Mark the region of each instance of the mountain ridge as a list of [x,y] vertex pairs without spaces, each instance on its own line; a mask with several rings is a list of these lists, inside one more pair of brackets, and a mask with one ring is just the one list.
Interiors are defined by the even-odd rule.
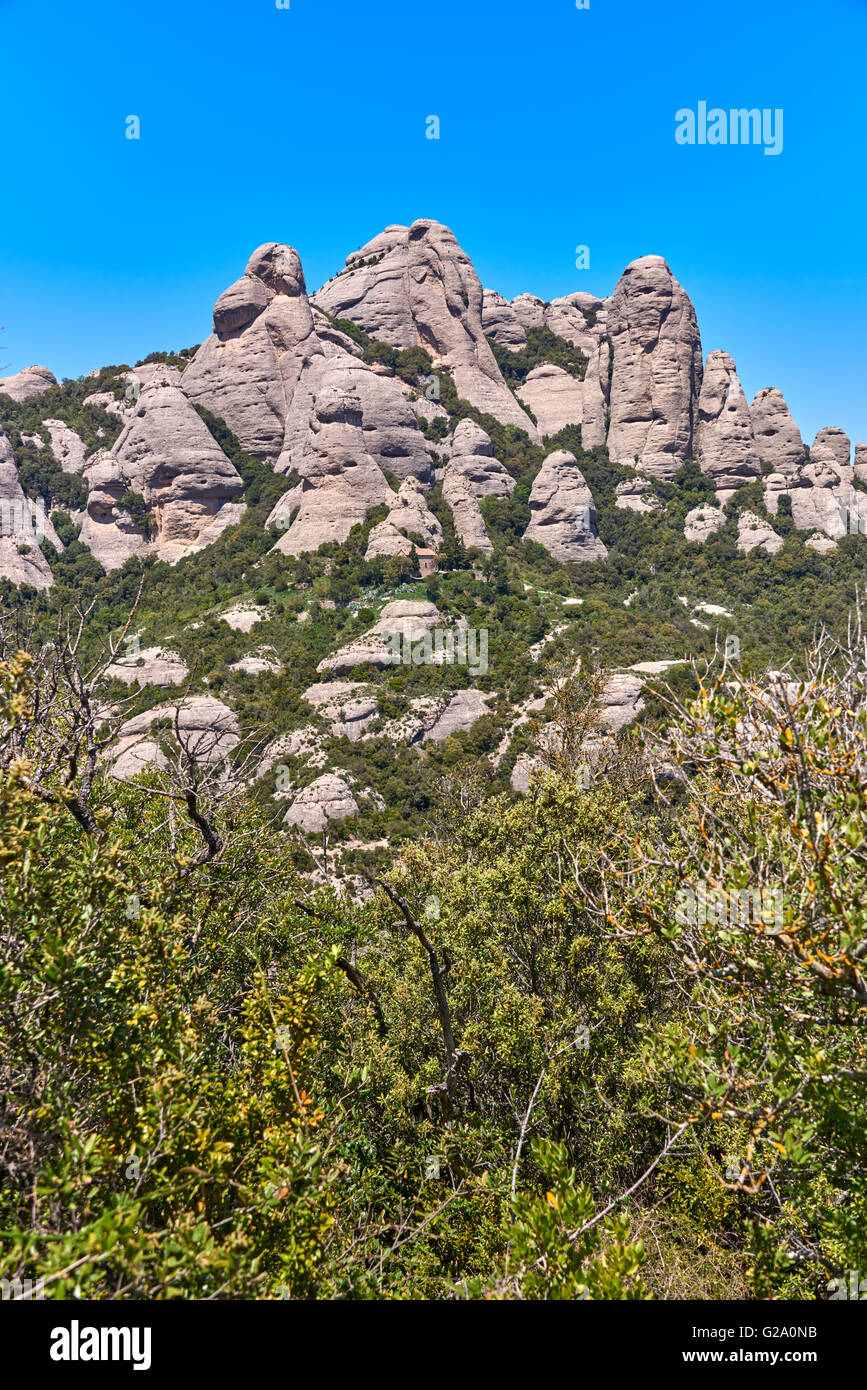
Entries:
[[[538,443],[572,424],[582,427],[584,447],[606,447],[610,459],[667,482],[692,458],[715,483],[720,504],[765,469],[764,502],[770,516],[788,495],[797,525],[835,542],[848,525],[840,510],[867,479],[867,444],[858,444],[853,465],[848,437],[837,427],[824,428],[808,452],[778,388],[766,387],[748,405],[732,357],[718,348],[704,360],[694,307],[662,256],[646,255],[629,264],[607,301],[577,292],[547,303],[525,293],[510,302],[483,286],[451,230],[429,219],[406,226],[391,225],[346,259],[345,269],[308,297],[300,257],[292,247],[266,242],[252,254],[243,276],[217,298],[211,336],[179,365],[141,364],[127,375],[121,401],[98,389],[83,400],[122,417],[126,431],[94,460],[73,430],[77,464],[88,487],[88,505],[74,513],[84,545],[109,569],[150,547],[178,559],[237,520],[231,464],[205,440],[188,406],[202,406],[229,425],[244,449],[282,472],[298,471],[303,517],[280,545],[297,553],[340,538],[386,498],[383,471],[430,486],[435,458],[425,435],[448,416],[439,403],[439,371],[451,374],[458,397]],[[33,366],[0,381],[0,390],[18,405],[51,391],[47,369]],[[449,474],[448,489],[462,516],[465,539],[488,549],[471,486]],[[143,497],[156,533],[152,538],[120,500],[131,493]],[[152,477],[128,467],[130,451],[153,452],[159,466]],[[529,372],[512,367],[540,333],[548,336]],[[2,560],[4,577],[25,582],[32,569],[7,553]],[[380,345],[411,358],[398,378]],[[576,350],[578,365],[553,362],[560,343]],[[521,383],[511,391],[499,363]],[[26,545],[25,527],[9,539]]]
[[[511,301],[483,288],[449,228],[425,221],[390,229],[347,258],[346,270],[308,297],[300,257],[291,247],[265,242],[215,303],[212,334],[200,345],[47,387],[42,369],[17,374],[0,401],[0,495],[10,527],[0,540],[0,597],[47,637],[58,614],[92,602],[89,640],[121,630],[135,610],[134,645],[105,677],[116,702],[134,693],[137,724],[113,730],[126,767],[140,769],[159,757],[147,718],[165,704],[165,686],[182,689],[192,719],[232,720],[242,749],[265,737],[258,758],[262,794],[275,808],[306,793],[304,819],[321,819],[305,788],[327,775],[341,778],[346,794],[323,782],[327,806],[355,808],[330,834],[364,846],[414,833],[438,775],[466,760],[496,789],[524,790],[545,749],[551,680],[564,671],[601,669],[608,738],[635,721],[659,719],[654,680],[689,681],[687,662],[733,631],[746,660],[784,662],[803,644],[815,619],[841,624],[860,580],[867,448],[828,426],[807,450],[780,391],[766,387],[748,404],[731,355],[717,348],[704,358],[695,310],[662,256],[632,261],[607,300],[576,292],[549,303],[524,293]],[[485,661],[436,660],[427,649],[453,649],[484,633]],[[314,689],[337,676],[350,688],[319,701]],[[389,623],[402,637],[396,666],[386,655]]]

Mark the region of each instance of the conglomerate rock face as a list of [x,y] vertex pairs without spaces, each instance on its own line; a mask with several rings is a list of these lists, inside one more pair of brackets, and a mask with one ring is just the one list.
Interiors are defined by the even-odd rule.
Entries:
[[722,509],[705,503],[690,510],[684,519],[684,530],[685,538],[689,541],[702,544],[712,535],[725,525],[725,515]]
[[0,429],[0,577],[16,585],[27,584],[39,590],[49,589],[53,582],[50,567],[40,548],[43,536],[47,537],[59,551],[62,547],[42,504],[26,497],[21,486],[12,448],[6,435]]
[[282,529],[284,521],[290,524],[274,548],[285,554],[296,555],[317,550],[326,541],[344,542],[355,524],[363,522],[369,511],[377,505],[390,503],[393,493],[378,463],[366,450],[363,429],[363,411],[358,397],[351,392],[324,388],[317,398],[311,420],[309,446],[296,464],[302,481],[282,497],[268,520]]
[[0,380],[0,394],[7,394],[14,402],[20,402],[32,396],[39,395],[53,386],[57,385],[57,379],[49,369],[40,365],[34,365]]
[[614,354],[610,391],[610,422],[607,441],[610,458],[617,462],[632,464],[652,476],[670,481],[686,459],[694,456],[699,394],[702,380],[701,340],[693,304],[661,256],[646,256],[631,263],[622,275],[611,298],[607,326]]
[[738,535],[736,544],[739,551],[747,553],[756,549],[761,549],[773,555],[783,546],[783,540],[766,520],[749,511],[742,511],[738,519]]
[[726,352],[714,351],[709,354],[705,366],[698,408],[698,456],[702,470],[714,480],[718,494],[736,490],[759,473],[759,460],[753,437],[750,411],[732,359]]
[[552,437],[565,427],[582,424],[584,387],[583,381],[555,364],[542,364],[529,372],[517,393],[519,398],[535,417],[540,432],[543,436]]
[[321,832],[327,829],[329,821],[358,817],[359,807],[346,781],[334,773],[325,773],[300,791],[284,817],[284,825],[295,826],[306,832]]
[[592,495],[573,455],[566,451],[556,451],[547,457],[532,486],[529,501],[531,520],[524,534],[524,539],[537,541],[556,559],[566,562],[600,559],[607,555],[607,549],[599,537],[596,527],[596,510]]
[[446,471],[463,475],[475,497],[508,497],[514,489],[515,481],[504,467],[494,456],[493,446],[487,433],[471,420],[465,419],[460,421],[453,434],[450,455]]
[[[246,468],[222,423],[244,449],[284,478],[286,489],[264,524],[276,528],[274,552],[295,557],[347,541],[354,526],[370,521],[364,561],[441,549],[450,523],[468,551],[495,552],[483,517],[499,510],[507,530],[530,511],[524,535],[562,564],[606,559],[593,492],[604,509],[603,533],[622,525],[637,543],[671,513],[674,480],[685,463],[693,502],[683,522],[685,538],[727,556],[733,542],[751,569],[771,563],[793,524],[830,566],[844,536],[867,529],[867,446],[833,425],[820,430],[808,451],[780,390],[765,386],[748,405],[732,356],[716,349],[704,360],[694,306],[662,256],[644,256],[628,265],[609,298],[574,292],[552,300],[483,290],[471,262],[447,226],[423,220],[389,228],[347,258],[345,270],[309,297],[299,253],[282,242],[263,243],[213,307],[213,330],[194,355],[180,354],[177,369],[154,360],[97,374],[104,388],[84,400],[115,415],[119,424],[77,414],[47,368],[32,367],[0,381],[12,443],[0,430],[0,577],[46,590],[54,580],[42,536],[61,552],[60,538],[20,483],[30,476],[80,475],[87,488],[86,509],[71,511],[83,544],[110,571],[130,560],[178,562],[208,546],[242,517]],[[315,835],[378,804],[339,763],[338,740],[352,745],[355,758],[384,742],[430,757],[433,745],[476,731],[480,747],[492,728],[497,764],[508,754],[519,727],[547,708],[538,684],[515,706],[489,666],[485,619],[457,617],[451,586],[436,575],[426,587],[432,601],[394,597],[358,637],[341,635],[316,649],[318,680],[304,691],[305,722],[271,739],[257,775],[284,758],[296,761],[279,791],[289,807],[284,824]],[[239,704],[292,674],[284,646],[286,612],[253,592],[281,566],[251,549],[243,592],[222,593],[207,612],[233,649],[225,667],[203,675],[180,633],[151,634],[152,645],[119,654],[105,673],[128,690],[109,707],[119,729],[104,753],[105,769],[122,780],[170,764],[180,744],[220,778],[242,741],[239,717],[214,694],[181,695],[197,679]],[[607,673],[601,700],[599,740],[610,739],[642,711],[644,678],[662,673],[674,661],[657,659]],[[406,697],[400,665],[453,663],[456,653],[472,684],[433,678],[422,694]],[[568,629],[546,611],[544,630],[526,647],[527,666],[539,672]],[[311,635],[318,611],[329,610],[339,633],[342,602],[324,598],[318,576],[309,610],[290,609]],[[137,687],[166,687],[163,704],[125,719]],[[585,463],[549,441],[568,427],[587,450],[609,453]],[[746,510],[730,497],[759,478],[763,499]],[[513,787],[526,788],[535,754],[522,752],[512,775]],[[87,455],[93,444],[122,426],[114,444]],[[717,605],[693,604],[693,613],[733,616]],[[379,569],[363,601],[380,603]],[[275,646],[258,645],[252,629],[268,631]],[[75,479],[66,477],[57,491],[74,497]],[[476,578],[496,573],[496,566],[476,564]]]
[[424,600],[393,600],[385,605],[377,622],[362,636],[326,657],[317,665],[317,672],[341,676],[349,674],[357,667],[369,663],[380,670],[395,663],[395,645],[401,647],[397,658],[402,659],[402,654],[444,622],[442,615],[432,602]]
[[849,469],[851,461],[851,443],[847,434],[840,427],[824,427],[817,433],[810,451],[810,458],[813,463],[828,463],[842,470]]
[[526,431],[532,440],[538,440],[538,431],[505,384],[485,335],[482,322],[483,292],[476,270],[450,230],[436,221],[420,220],[408,227],[392,225],[347,259],[346,270],[329,282],[314,296],[314,302],[338,319],[348,318],[370,335],[398,348],[423,347],[430,355],[435,365],[452,371],[458,395],[505,424],[513,424]]
[[[198,412],[204,410],[226,424],[243,448],[294,480],[268,519],[280,532],[276,551],[296,556],[345,539],[377,506],[388,510],[368,539],[367,559],[441,547],[442,527],[424,496],[438,479],[457,534],[467,548],[492,554],[480,501],[511,496],[516,480],[499,460],[481,416],[460,419],[450,436],[436,385],[400,376],[361,345],[357,329],[395,349],[424,348],[436,373],[451,372],[459,397],[496,422],[523,430],[533,443],[579,426],[584,450],[606,449],[613,462],[632,466],[640,476],[616,483],[615,506],[622,512],[651,513],[663,507],[652,482],[670,482],[690,459],[715,483],[717,506],[694,507],[684,522],[687,539],[702,541],[725,523],[720,509],[739,487],[761,476],[766,509],[774,517],[785,496],[796,528],[834,541],[861,525],[860,486],[867,483],[867,444],[856,444],[853,465],[849,437],[838,426],[819,430],[809,454],[780,390],[766,386],[748,404],[730,354],[715,349],[704,364],[694,306],[662,256],[646,255],[629,264],[608,299],[577,291],[548,301],[526,292],[509,299],[482,286],[471,262],[448,227],[426,218],[409,225],[391,225],[346,259],[346,269],[309,297],[299,253],[290,245],[269,241],[253,251],[243,275],[220,295],[213,309],[213,331],[181,371],[150,361],[122,371],[128,395],[118,402],[111,388],[86,399],[120,416],[124,428],[113,446],[88,455],[82,435],[55,414],[41,419],[41,433],[21,432],[24,447],[51,450],[64,472],[81,474],[89,491],[79,539],[107,569],[150,556],[173,563],[208,546],[243,515],[243,484],[239,473]],[[573,456],[550,452],[532,485],[528,535],[562,562],[606,556],[596,529],[594,501]],[[0,572],[15,584],[51,585],[51,569],[26,529],[38,499],[24,498],[11,455],[0,480],[11,520],[0,535]],[[57,385],[48,368],[32,367],[0,380],[0,390],[20,404]],[[512,394],[490,346],[520,354],[533,334],[531,351],[542,354]],[[582,380],[543,354],[551,334],[588,357]],[[739,536],[742,547],[776,548],[777,535],[754,542],[754,527]],[[43,533],[61,550],[49,521]]]
[[797,426],[791,416],[782,393],[775,387],[760,389],[749,406],[754,442],[760,461],[772,464],[774,472],[786,475],[796,472],[805,462],[805,449]]
[[[111,451],[101,450],[84,465],[89,492],[86,517],[80,537],[106,569],[116,568],[132,555],[153,554],[172,563],[212,542],[228,526],[241,518],[243,481],[178,385],[166,375],[155,375],[139,396],[136,407]],[[146,530],[140,517],[133,515],[123,500],[131,493],[142,500],[149,514]]]
[[286,417],[305,361],[324,352],[315,330],[312,310],[308,301],[300,259],[294,248],[269,242],[253,252],[243,277],[225,290],[214,305],[213,330],[184,371],[184,389],[190,400],[222,418],[246,449],[261,458],[276,459],[282,449]]
[[607,326],[608,302],[585,292],[575,292],[547,302],[529,293],[520,294],[509,302],[502,295],[486,288],[483,292],[482,322],[486,335],[500,346],[516,352],[526,345],[528,330],[545,328],[589,356],[604,335]]
[[240,742],[238,719],[229,707],[213,696],[191,696],[159,705],[132,717],[119,727],[115,741],[107,752],[110,774],[124,781],[151,767],[162,768],[169,766],[178,746],[191,758],[203,766],[214,768],[226,761]]
[[585,371],[582,396],[582,445],[587,451],[606,446],[610,405],[610,388],[611,348],[607,339],[598,344],[591,354]]
[[432,469],[429,447],[419,428],[418,420],[407,399],[394,380],[379,375],[349,352],[329,344],[325,354],[312,358],[303,371],[286,419],[282,448],[274,465],[277,472],[303,471],[305,458],[319,450],[318,423],[322,418],[321,403],[351,396],[360,411],[359,427],[363,435],[363,450],[381,469],[390,471],[400,480],[413,476],[425,482],[430,482]]
[[449,459],[444,471],[442,482],[442,494],[451,511],[456,533],[467,549],[476,549],[486,554],[493,554],[493,546],[488,536],[479,502],[484,497],[507,498],[514,489],[515,481],[504,467],[494,456],[492,443],[487,433],[471,420],[465,419],[460,421],[452,437]]
[[417,479],[409,477],[404,482],[396,494],[392,493],[389,512],[385,520],[371,529],[365,558],[369,560],[379,555],[386,556],[411,553],[413,543],[409,537],[418,536],[425,547],[438,551],[442,542],[442,526],[427,504],[423,490]]

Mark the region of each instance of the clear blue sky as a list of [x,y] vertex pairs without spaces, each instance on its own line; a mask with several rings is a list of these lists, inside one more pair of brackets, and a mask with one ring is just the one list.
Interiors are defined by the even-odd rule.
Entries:
[[[663,253],[696,304],[705,353],[722,346],[734,356],[748,397],[767,384],[781,387],[806,439],[829,423],[867,441],[867,327],[865,145],[866,0],[726,0],[591,0],[587,11],[568,0],[299,0],[283,11],[271,0],[150,0],[142,4],[0,0],[3,235],[0,268],[1,361],[9,371],[40,361],[62,377],[200,341],[209,331],[212,302],[264,240],[286,241],[299,248],[311,291],[342,266],[345,256],[390,223],[431,216],[451,226],[486,284],[510,297],[527,289],[547,299],[579,288],[606,295],[627,263],[642,254]],[[704,100],[711,106],[784,108],[784,146],[776,158],[755,147],[678,146],[674,112]],[[590,270],[574,269],[578,244],[590,246]],[[141,118],[141,140],[124,138],[128,115]],[[425,139],[425,117],[441,120],[441,140]]]

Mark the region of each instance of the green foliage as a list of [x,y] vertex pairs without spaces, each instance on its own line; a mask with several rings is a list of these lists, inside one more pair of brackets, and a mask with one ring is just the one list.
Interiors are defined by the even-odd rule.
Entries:
[[[99,448],[110,448],[120,434],[123,424],[117,415],[109,412],[100,405],[86,404],[86,398],[93,394],[116,390],[129,368],[125,366],[108,366],[94,375],[66,381],[17,403],[0,392],[0,426],[10,439],[18,462],[20,450],[25,449],[21,433],[37,434],[50,446],[50,436],[42,421],[48,418],[56,418],[67,424],[76,431],[84,442],[87,457]],[[46,494],[44,487],[41,495],[54,496],[59,503],[68,500],[59,492]],[[81,481],[73,475],[65,475],[76,483]]]
[[158,363],[177,368],[181,372],[199,349],[200,343],[189,348],[181,349],[176,352],[156,351],[149,354],[134,365],[140,366]]
[[151,534],[152,525],[150,513],[144,498],[128,488],[120,497],[117,504],[119,509],[126,511],[140,531],[147,537]]
[[66,511],[59,510],[51,513],[50,519],[58,538],[64,546],[68,546],[77,539],[81,527],[76,525]]
[[[498,739],[493,719],[427,753],[442,780],[431,790],[416,754],[376,739],[344,755],[355,784],[381,770],[388,796],[375,833],[401,830],[394,807],[425,815],[431,833],[407,836],[368,903],[309,887],[309,848],[281,833],[267,797],[240,789],[199,796],[219,846],[206,853],[195,819],[164,813],[174,761],[123,786],[96,773],[85,824],[78,754],[55,774],[35,773],[29,742],[41,721],[50,742],[73,691],[40,716],[35,662],[21,655],[0,666],[0,717],[7,746],[23,750],[0,777],[0,1109],[3,1127],[0,1278],[33,1274],[53,1297],[263,1297],[561,1299],[823,1295],[829,1279],[866,1260],[862,1017],[867,794],[851,753],[863,744],[865,718],[860,668],[832,667],[820,653],[792,718],[749,681],[701,687],[694,705],[673,712],[667,750],[696,782],[678,803],[657,798],[628,743],[610,750],[587,786],[573,774],[593,708],[557,695],[558,770],[538,776],[523,799],[489,791],[476,770]],[[681,920],[677,894],[702,880],[736,892],[779,884],[782,915],[772,924]],[[403,713],[416,671],[388,676],[391,718]],[[491,567],[491,604],[509,599],[508,569]],[[337,612],[309,600],[313,624],[339,622]],[[731,755],[744,724],[764,734],[736,755]],[[375,610],[361,606],[352,618],[362,631]],[[171,755],[171,721],[157,735]],[[206,626],[193,635],[205,652],[211,639]],[[363,527],[349,545],[362,553]]]
[[[637,1274],[646,1257],[641,1241],[630,1242],[628,1219],[614,1217],[603,1226],[597,1223],[592,1189],[578,1181],[565,1145],[537,1139],[533,1147],[533,1161],[548,1176],[551,1186],[544,1194],[521,1194],[514,1199],[515,1220],[511,1230],[508,1262],[498,1296],[537,1300],[632,1300],[650,1297]],[[481,1284],[477,1280],[472,1289],[480,1292]]]
[[78,474],[64,472],[49,448],[40,448],[32,442],[24,442],[18,435],[20,443],[12,445],[21,484],[26,496],[45,500],[49,508],[56,506],[64,508],[80,509],[85,505],[87,496],[86,484]]
[[556,365],[578,379],[583,380],[588,360],[587,356],[564,339],[545,328],[534,327],[527,330],[527,343],[516,351],[501,346],[491,339],[488,341],[504,379],[514,389],[515,385],[523,383],[530,371],[543,363]]

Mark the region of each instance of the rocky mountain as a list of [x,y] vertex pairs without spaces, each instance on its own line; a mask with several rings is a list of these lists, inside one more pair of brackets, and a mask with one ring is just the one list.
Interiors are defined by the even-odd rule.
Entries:
[[0,379],[0,392],[16,402],[24,401],[29,397],[39,395],[57,383],[53,373],[46,367],[37,365],[26,368],[13,375]]
[[429,353],[434,371],[439,367],[451,370],[459,396],[502,422],[524,429],[534,442],[539,433],[506,386],[486,338],[482,324],[483,292],[476,270],[450,230],[435,221],[421,220],[408,227],[391,225],[359,251],[347,257],[346,268],[314,296],[314,303],[338,319],[348,318],[372,336],[398,348],[422,347]]
[[[128,558],[152,553],[171,563],[213,542],[226,526],[237,522],[244,509],[242,479],[208,430],[180,386],[180,375],[173,369],[155,374],[141,390],[134,408],[112,450],[100,450],[83,464],[88,487],[87,514],[79,537],[108,571],[123,564]],[[131,497],[140,498],[146,510],[146,520],[131,513]]]
[[106,669],[111,690],[143,702],[117,734],[111,766],[127,775],[166,759],[151,726],[169,710],[158,693],[175,686],[191,733],[213,727],[230,753],[262,720],[274,735],[258,772],[265,783],[284,762],[292,789],[287,824],[319,830],[349,820],[379,837],[398,803],[409,826],[431,776],[462,751],[517,788],[540,757],[530,732],[546,710],[546,670],[600,663],[620,719],[607,735],[654,707],[642,694],[653,673],[716,641],[719,623],[735,623],[760,646],[780,639],[762,629],[763,584],[781,564],[800,577],[804,598],[792,631],[815,609],[817,593],[848,595],[867,521],[867,446],[828,426],[807,447],[779,389],[766,386],[748,404],[731,354],[717,347],[704,357],[695,308],[661,255],[643,256],[628,265],[607,299],[573,291],[548,303],[526,292],[510,300],[481,284],[471,261],[447,226],[422,220],[386,229],[347,258],[344,269],[309,295],[298,251],[265,242],[213,306],[212,331],[199,346],[59,383],[46,367],[29,367],[0,381],[0,572],[7,604],[27,602],[41,619],[87,594],[117,615],[144,577],[140,641]]
[[[510,301],[482,287],[471,262],[449,229],[431,220],[389,227],[347,258],[344,270],[309,297],[298,252],[288,246],[267,242],[252,254],[242,277],[223,292],[213,308],[213,332],[186,362],[125,369],[123,397],[103,389],[85,398],[123,420],[123,430],[108,448],[88,451],[73,427],[46,413],[39,423],[49,431],[48,449],[62,470],[82,474],[88,497],[78,516],[80,541],[106,570],[149,554],[173,562],[214,542],[243,512],[243,482],[196,409],[223,421],[245,451],[294,481],[268,517],[281,533],[275,547],[284,555],[299,555],[348,536],[378,506],[390,508],[371,543],[371,555],[405,553],[410,534],[437,550],[443,530],[423,501],[434,480],[438,450],[448,461],[438,480],[464,546],[491,553],[479,499],[509,496],[516,481],[496,459],[485,431],[467,416],[435,447],[429,422],[448,419],[422,370],[409,382],[360,346],[359,336],[403,353],[420,348],[428,357],[431,381],[448,372],[458,398],[499,423],[522,431],[532,445],[579,426],[583,449],[605,448],[611,461],[669,483],[691,458],[713,482],[720,505],[761,474],[769,518],[787,496],[796,528],[839,538],[839,505],[862,479],[851,468],[849,439],[839,428],[822,429],[808,452],[779,390],[765,387],[748,406],[731,355],[715,349],[704,362],[694,307],[662,256],[644,256],[627,267],[607,301],[577,292],[547,303],[527,293]],[[551,450],[530,503],[533,516],[526,533],[561,561],[602,558],[603,545],[575,529],[573,511],[594,505],[585,481],[566,485],[560,455]],[[523,353],[537,330],[573,346],[588,358],[581,378],[551,359],[538,361],[511,390],[497,359]],[[60,388],[48,368],[30,367],[0,381],[1,391],[15,403],[46,401]],[[12,558],[8,544],[2,572],[10,581],[51,585],[51,569],[35,559]],[[394,505],[387,475],[419,484]],[[639,489],[632,485],[622,493],[622,507],[647,511]]]

